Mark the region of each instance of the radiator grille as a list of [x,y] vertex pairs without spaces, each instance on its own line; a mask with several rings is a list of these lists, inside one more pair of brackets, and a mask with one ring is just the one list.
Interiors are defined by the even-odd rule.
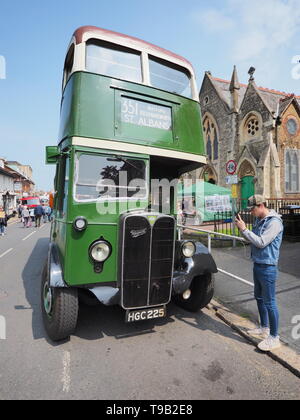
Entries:
[[121,222],[121,229],[122,233],[121,238],[121,274],[122,306],[127,309],[159,305],[168,303],[170,299],[174,257],[174,246],[175,224],[174,218],[169,216],[155,215],[154,222],[152,213],[150,216],[152,218],[150,224],[149,217],[149,213],[140,215],[126,215]]

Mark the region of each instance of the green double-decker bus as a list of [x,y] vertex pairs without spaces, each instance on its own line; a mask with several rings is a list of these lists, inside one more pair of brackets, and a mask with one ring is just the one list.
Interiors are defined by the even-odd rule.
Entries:
[[196,311],[206,306],[213,296],[212,273],[216,272],[216,266],[211,256],[202,244],[180,238],[176,223],[176,183],[180,176],[205,164],[206,160],[202,133],[201,116],[194,71],[190,63],[180,56],[138,39],[99,28],[87,26],[77,29],[73,35],[66,56],[63,76],[60,129],[58,145],[46,147],[46,162],[56,165],[54,210],[48,256],[42,275],[41,301],[45,328],[52,341],[68,338],[76,329],[79,300],[88,303],[100,302],[106,305],[121,305],[124,309],[125,321],[130,322],[164,317],[170,300],[190,311]]

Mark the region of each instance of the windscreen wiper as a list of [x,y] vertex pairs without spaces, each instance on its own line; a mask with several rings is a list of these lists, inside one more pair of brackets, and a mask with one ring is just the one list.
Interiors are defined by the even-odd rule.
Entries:
[[108,161],[113,161],[117,160],[121,161],[125,163],[127,163],[138,171],[142,174],[144,175],[144,171],[140,168],[139,168],[136,166],[129,160],[123,157],[118,155],[114,155],[114,158],[116,159],[107,158]]

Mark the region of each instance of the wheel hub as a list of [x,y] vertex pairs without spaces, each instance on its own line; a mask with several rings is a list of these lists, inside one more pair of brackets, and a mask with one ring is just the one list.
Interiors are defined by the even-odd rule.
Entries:
[[44,287],[44,305],[45,311],[49,317],[51,316],[53,304],[53,298],[52,291],[48,284],[46,283]]

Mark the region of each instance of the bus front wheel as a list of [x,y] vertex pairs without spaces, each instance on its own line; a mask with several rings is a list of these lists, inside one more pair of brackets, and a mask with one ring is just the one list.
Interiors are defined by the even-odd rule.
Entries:
[[41,292],[41,303],[44,326],[48,335],[51,340],[56,341],[67,339],[72,334],[73,334],[76,328],[78,315],[78,293],[76,288],[56,288],[50,287],[48,277],[47,263],[46,263],[42,273]]
[[174,303],[186,310],[192,312],[196,312],[201,309],[208,305],[213,297],[214,291],[214,278],[211,272],[203,275],[195,277],[192,281],[189,291],[186,299],[182,294],[173,296]]

